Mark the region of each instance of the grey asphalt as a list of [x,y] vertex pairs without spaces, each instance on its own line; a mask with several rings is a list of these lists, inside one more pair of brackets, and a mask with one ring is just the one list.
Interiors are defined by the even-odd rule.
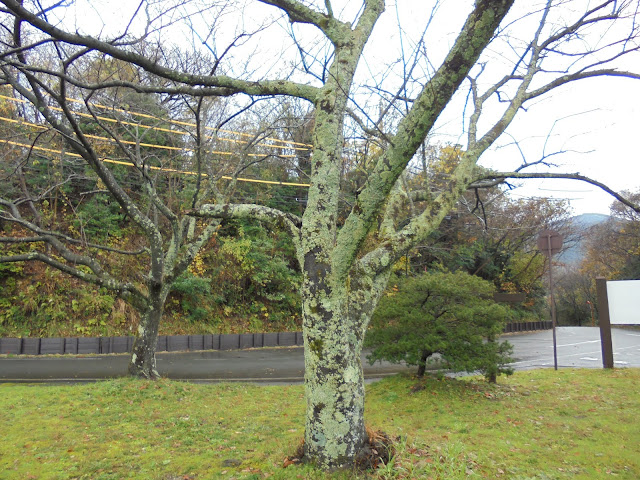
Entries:
[[[302,382],[304,373],[303,347],[279,347],[241,350],[173,353],[157,353],[157,369],[161,376],[172,379],[199,382],[228,381],[265,382],[271,384],[288,384]],[[0,356],[0,382],[80,382],[119,377],[125,375],[129,358],[129,354],[105,355],[28,356]],[[363,355],[364,374],[366,379],[381,378],[407,369],[407,367],[386,362],[369,365]]]
[[[600,333],[599,327],[559,327],[556,332],[558,364],[558,368],[603,368]],[[518,370],[537,368],[554,368],[552,330],[543,331],[502,337],[513,343],[515,361],[512,365]],[[612,341],[615,367],[640,367],[640,330],[635,330],[613,327],[612,332]]]
[[[245,350],[193,352],[183,353],[160,353],[157,357],[158,372],[164,377],[197,382],[234,381],[265,382],[270,384],[301,383],[304,374],[303,347],[284,348],[280,347]],[[111,355],[89,356],[0,356],[0,382],[79,382],[118,377],[125,374],[129,355]],[[589,327],[562,327],[557,329],[558,361],[559,367],[602,368],[599,328]],[[513,365],[516,369],[553,368],[552,331],[547,331],[506,335],[502,338],[513,344],[515,361]],[[640,367],[640,330],[612,329],[615,367]],[[374,379],[407,370],[405,366],[384,362],[370,366],[363,357],[364,374],[366,379]]]

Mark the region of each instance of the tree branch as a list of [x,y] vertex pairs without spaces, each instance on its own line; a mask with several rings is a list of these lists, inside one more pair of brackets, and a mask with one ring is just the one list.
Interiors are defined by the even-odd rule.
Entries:
[[344,34],[346,30],[350,30],[350,25],[339,21],[333,15],[330,4],[327,4],[328,13],[326,14],[316,11],[295,0],[258,0],[262,3],[278,7],[286,13],[291,23],[297,23],[310,24],[315,26],[319,29],[331,40],[334,45],[340,42],[340,37]]
[[502,183],[508,178],[523,179],[542,179],[546,178],[551,179],[572,179],[588,183],[601,189],[612,196],[620,202],[637,213],[640,213],[640,205],[635,203],[619,194],[609,187],[601,182],[582,175],[578,173],[534,173],[512,172],[494,172],[477,179],[469,185],[469,189],[478,188],[489,188]]
[[300,243],[301,236],[302,219],[298,216],[275,209],[263,206],[251,204],[222,204],[210,205],[203,205],[197,210],[187,211],[187,215],[198,217],[228,219],[253,219],[270,223],[280,227],[285,228],[290,232],[300,261],[301,247]]
[[571,74],[563,75],[543,86],[526,94],[526,101],[542,95],[554,89],[555,88],[573,81],[582,79],[606,76],[618,77],[634,79],[640,79],[640,74],[634,72],[617,70],[612,68],[613,69],[603,69],[588,71],[582,71]]
[[112,57],[138,66],[159,77],[181,84],[193,86],[227,88],[230,96],[236,93],[245,93],[258,96],[271,95],[289,95],[314,102],[317,94],[317,89],[310,86],[286,80],[245,81],[222,75],[199,75],[182,72],[160,65],[157,61],[132,51],[125,50],[109,42],[103,41],[91,36],[70,33],[54,26],[22,6],[19,0],[2,0],[12,15],[27,22],[39,30],[51,36],[56,40],[73,45],[81,46],[107,54]]
[[[98,250],[125,255],[129,255],[133,256],[148,253],[148,249],[144,248],[141,248],[135,251],[123,250],[98,244],[88,243],[78,240],[56,232],[49,232],[45,234],[62,238],[65,241],[72,244],[85,246],[89,248],[93,248]],[[21,237],[8,237],[2,236],[0,239],[0,243],[6,243],[10,244],[15,243],[32,243],[47,242],[43,236]],[[3,220],[12,220],[5,217],[2,217]]]
[[133,284],[125,282],[120,282],[111,277],[105,277],[87,273],[79,269],[59,261],[50,256],[40,252],[31,252],[29,253],[20,255],[0,256],[0,263],[35,261],[39,261],[49,265],[63,272],[82,280],[99,286],[126,296],[135,297],[134,304],[146,304],[146,297]]
[[356,254],[374,223],[376,215],[387,198],[395,182],[423,142],[438,117],[493,37],[501,21],[505,17],[514,0],[484,0],[477,1],[454,45],[443,63],[424,87],[407,114],[400,122],[395,136],[391,138],[391,144],[369,175],[344,226],[339,233],[337,240],[338,248],[343,250],[343,256],[350,260],[344,264],[348,266],[356,259]]

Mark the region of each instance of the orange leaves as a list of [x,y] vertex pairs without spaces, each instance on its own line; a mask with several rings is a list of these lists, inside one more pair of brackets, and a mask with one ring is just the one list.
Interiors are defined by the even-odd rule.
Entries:
[[285,457],[284,461],[283,462],[283,468],[286,468],[292,465],[295,465],[301,463],[301,459],[297,457]]

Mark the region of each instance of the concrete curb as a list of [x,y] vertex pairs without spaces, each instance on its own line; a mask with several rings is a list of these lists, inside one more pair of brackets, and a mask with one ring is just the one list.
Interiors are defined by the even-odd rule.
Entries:
[[[302,332],[283,332],[275,333],[268,333],[218,334],[196,335],[158,336],[157,352],[195,351],[210,350],[229,350],[253,348],[287,346],[303,346],[303,337]],[[127,353],[132,351],[134,337],[79,337],[57,338],[0,338],[0,354],[30,355],[63,354],[98,354]],[[551,329],[551,322],[522,322],[507,324],[504,329],[505,333],[541,330]]]

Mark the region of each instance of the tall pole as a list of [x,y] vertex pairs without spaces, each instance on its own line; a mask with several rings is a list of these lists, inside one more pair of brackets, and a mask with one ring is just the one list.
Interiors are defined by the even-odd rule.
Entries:
[[556,309],[555,304],[553,284],[552,267],[552,256],[551,233],[547,234],[548,246],[549,270],[550,294],[551,311],[552,321],[553,348],[554,356],[554,369],[558,370],[557,353],[556,325]]
[[591,326],[594,327],[595,325],[594,308],[592,302],[588,301],[587,300],[587,304],[588,304],[590,308],[591,322]]
[[554,297],[553,299],[553,277],[552,270],[553,262],[551,258],[551,234],[547,235],[547,239],[549,247],[549,298],[551,302],[551,329],[553,332],[553,367],[556,371],[558,368],[558,348],[556,340],[556,302]]
[[557,354],[557,349],[556,328],[557,324],[556,319],[556,311],[553,285],[552,262],[552,255],[561,251],[563,240],[562,236],[557,232],[550,230],[545,230],[539,234],[537,242],[538,248],[549,258],[549,278],[550,300],[552,323],[553,340],[554,362],[554,367],[556,371],[558,369]]

